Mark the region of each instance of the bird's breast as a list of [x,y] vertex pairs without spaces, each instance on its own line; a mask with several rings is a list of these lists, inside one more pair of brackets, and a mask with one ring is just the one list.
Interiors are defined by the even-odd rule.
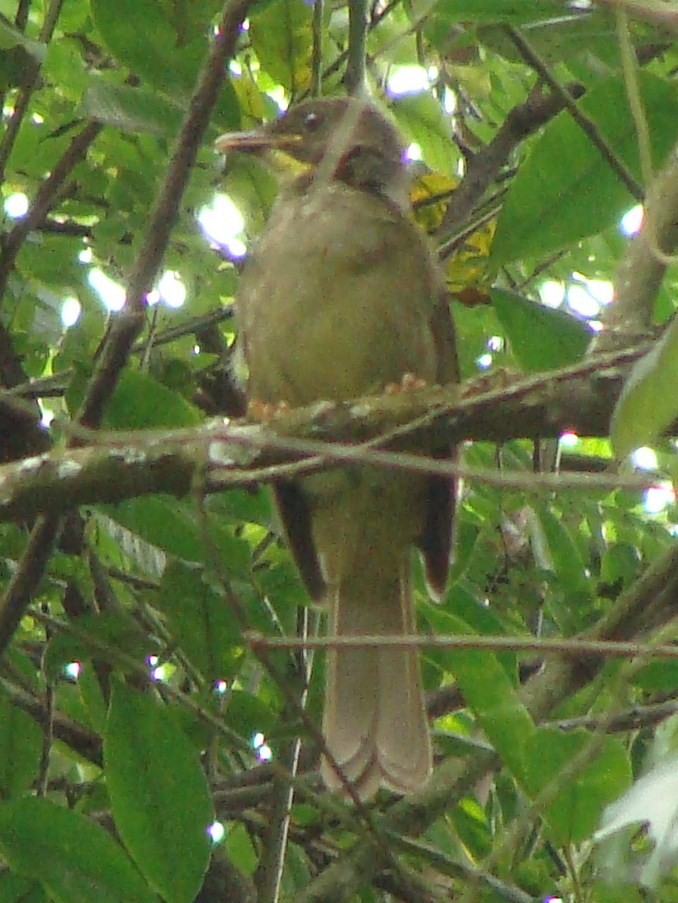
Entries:
[[378,199],[338,187],[280,201],[244,272],[238,298],[238,315],[249,373],[249,395],[268,401],[284,401],[296,407],[321,398],[344,399],[381,391],[386,383],[399,380],[405,372],[413,372],[425,379],[435,379],[436,362],[428,315],[431,305],[431,261],[411,222]]

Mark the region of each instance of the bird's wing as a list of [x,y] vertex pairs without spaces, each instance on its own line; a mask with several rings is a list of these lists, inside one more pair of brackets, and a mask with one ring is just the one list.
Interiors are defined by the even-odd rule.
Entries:
[[307,502],[303,491],[299,485],[291,482],[277,482],[274,487],[275,498],[281,522],[284,528],[288,545],[310,597],[317,602],[323,601],[326,588],[311,531],[311,518]]
[[[427,582],[432,593],[436,596],[441,596],[445,589],[450,561],[457,490],[457,482],[454,478],[431,476],[428,482],[428,495],[424,528],[417,544],[423,556]],[[445,290],[441,288],[438,301],[431,315],[432,331],[435,341],[438,361],[437,380],[440,385],[459,382],[460,378],[454,327]],[[439,449],[432,449],[430,453],[436,458],[454,461],[458,455],[456,447],[449,445]]]

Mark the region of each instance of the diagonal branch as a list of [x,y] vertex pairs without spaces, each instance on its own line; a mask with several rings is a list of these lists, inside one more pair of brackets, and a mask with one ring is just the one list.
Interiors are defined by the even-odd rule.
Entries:
[[[79,419],[80,424],[90,427],[98,426],[106,402],[115,387],[143,323],[144,296],[161,262],[178,210],[179,203],[226,71],[226,64],[235,52],[241,24],[247,13],[251,0],[226,0],[219,27],[180,131],[171,161],[149,221],[145,237],[129,281],[126,306],[105,339],[96,369],[88,388]],[[30,536],[27,547],[0,603],[0,656],[4,653],[31,599],[36,592],[50,556],[61,522],[57,515],[49,515],[38,520]]]
[[583,113],[574,100],[553,74],[550,69],[517,28],[507,26],[506,31],[526,62],[531,65],[550,88],[561,97],[572,118],[599,152],[607,164],[616,174],[634,198],[641,202],[644,196],[644,191],[624,164],[615,153],[599,130],[595,122]]
[[[463,180],[454,191],[443,221],[438,231],[444,236],[455,234],[467,224],[476,206],[489,187],[497,178],[512,152],[521,141],[533,134],[565,108],[566,101],[562,94],[545,93],[539,85],[530,91],[526,100],[512,109],[490,142],[468,158],[467,167]],[[576,82],[561,89],[573,101],[584,93],[584,87]]]
[[128,282],[125,305],[105,339],[97,365],[79,416],[79,421],[83,426],[96,427],[100,422],[104,406],[115,386],[143,324],[145,297],[159,268],[178,215],[180,201],[187,184],[204,133],[226,72],[226,64],[235,52],[240,27],[253,0],[229,0],[225,5],[211,50],[201,74],[179,134],[165,177],[150,217],[143,241]]

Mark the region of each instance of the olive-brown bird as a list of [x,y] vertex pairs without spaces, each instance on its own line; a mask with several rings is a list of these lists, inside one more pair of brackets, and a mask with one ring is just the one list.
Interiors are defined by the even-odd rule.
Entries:
[[[296,176],[285,184],[267,225],[245,267],[236,299],[239,336],[248,370],[248,398],[259,402],[300,406],[322,399],[344,400],[375,393],[411,374],[431,384],[458,380],[453,330],[444,285],[428,245],[412,219],[403,146],[393,125],[371,102],[334,98],[306,101],[257,131],[224,135],[215,144],[221,152],[236,149],[296,161]],[[448,572],[454,492],[452,479],[353,465],[275,485],[275,496],[291,550],[311,598],[328,605],[330,635],[396,637],[416,631],[410,574],[412,547],[419,547],[433,594],[443,593]],[[431,749],[416,648],[335,648],[328,652],[323,731],[330,754],[362,800],[371,797],[381,785],[400,793],[412,792],[425,784],[431,770]],[[330,790],[344,787],[333,764],[324,758],[321,773]],[[413,442],[407,450],[448,458],[452,449],[424,447]]]

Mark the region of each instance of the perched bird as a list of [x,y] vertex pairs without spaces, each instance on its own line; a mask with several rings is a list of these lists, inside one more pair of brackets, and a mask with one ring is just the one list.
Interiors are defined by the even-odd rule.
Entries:
[[[412,219],[403,146],[394,126],[372,103],[358,99],[332,98],[306,101],[256,131],[223,135],[216,143],[217,150],[261,153],[269,162],[285,158],[296,175],[285,182],[268,223],[244,269],[236,299],[237,320],[248,373],[247,396],[256,402],[302,406],[321,399],[344,400],[380,392],[409,374],[430,384],[458,381],[454,334],[443,282],[427,243]],[[453,480],[366,466],[343,467],[275,485],[276,502],[292,553],[310,596],[329,607],[329,632],[342,637],[411,635],[416,629],[410,576],[412,547],[419,547],[432,593],[443,593],[449,564],[454,492]],[[400,793],[413,792],[425,783],[431,770],[431,749],[417,649],[386,647],[343,648],[328,651],[323,732],[330,754],[362,800],[371,797],[381,785]],[[321,772],[329,789],[344,790],[335,766],[324,758]],[[431,448],[411,440],[406,449],[441,458],[452,456],[451,448]]]

